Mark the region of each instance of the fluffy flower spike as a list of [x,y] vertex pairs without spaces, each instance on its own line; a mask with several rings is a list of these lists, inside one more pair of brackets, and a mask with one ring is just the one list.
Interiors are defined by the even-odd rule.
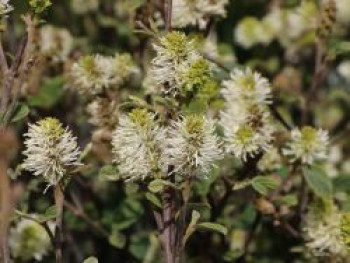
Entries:
[[327,149],[329,142],[328,133],[321,129],[316,129],[310,126],[306,126],[301,129],[294,129],[291,133],[291,140],[283,151],[284,155],[291,157],[291,161],[295,161],[299,160],[303,163],[308,164],[312,164],[316,161],[322,160],[327,158]]
[[342,241],[341,224],[342,216],[335,206],[335,205],[329,202],[322,201],[321,203],[315,202],[311,207],[306,217],[304,231],[304,237],[307,241],[306,246],[313,255],[318,256],[325,256],[329,255],[338,256],[343,256],[347,254],[346,247]]
[[176,172],[185,176],[200,174],[205,176],[209,173],[213,164],[222,158],[222,151],[220,148],[219,140],[215,133],[215,129],[214,122],[205,118],[205,117],[198,115],[190,115],[173,123],[167,141],[165,151],[167,160],[163,163],[174,165]]
[[12,11],[13,11],[13,7],[9,4],[9,0],[0,0],[0,17],[6,16],[6,15]]
[[209,21],[208,17],[213,16],[219,16],[223,17],[226,15],[225,6],[228,2],[228,0],[174,0],[173,3],[173,15],[172,13],[173,19],[173,23],[175,27],[184,27],[190,25],[196,25],[198,24],[201,29],[204,29]]
[[119,166],[119,170],[123,177],[131,180],[144,179],[148,177],[152,178],[161,176],[161,164],[160,164],[162,152],[161,146],[165,139],[165,130],[159,126],[155,119],[155,115],[143,109],[134,109],[130,114],[121,116],[119,123],[113,135],[112,142],[114,156],[114,160]]
[[[39,224],[38,223],[28,219],[22,219],[16,226],[11,229],[9,242],[12,254],[16,259],[20,259],[26,261],[34,259],[37,261],[42,261],[43,257],[49,252],[51,246],[50,239],[44,227]],[[48,225],[50,229],[53,230],[54,226],[52,223]],[[36,217],[35,214],[31,216]]]
[[28,133],[25,134],[26,139],[24,143],[27,149],[23,152],[26,158],[23,164],[23,168],[34,173],[37,176],[42,176],[47,181],[49,185],[56,185],[63,177],[68,175],[71,169],[81,164],[78,160],[80,153],[76,140],[68,129],[64,129],[59,121],[53,118],[46,118],[34,124],[30,124]]

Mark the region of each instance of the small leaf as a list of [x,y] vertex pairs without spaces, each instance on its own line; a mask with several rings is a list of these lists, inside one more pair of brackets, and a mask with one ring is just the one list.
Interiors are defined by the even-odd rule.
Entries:
[[148,188],[151,192],[156,193],[163,191],[164,187],[167,186],[177,189],[179,188],[174,184],[170,182],[160,179],[156,179],[149,183]]
[[26,115],[27,117],[30,111],[29,108],[26,104],[19,104],[17,107],[17,108],[11,121],[12,122],[17,122],[26,117]]
[[225,226],[215,223],[208,222],[205,222],[198,224],[197,227],[218,232],[224,234],[222,235],[227,235],[228,230],[227,229]]
[[98,259],[95,257],[90,257],[86,259],[82,262],[85,263],[98,263]]
[[318,196],[321,197],[328,197],[332,195],[332,183],[330,179],[320,168],[314,166],[312,167],[307,167],[303,168],[303,174],[306,181],[311,190]]
[[296,195],[294,194],[288,194],[290,195],[286,195],[280,198],[279,201],[280,202],[288,206],[293,206],[297,205],[298,201],[298,199]]
[[152,193],[158,193],[162,191],[163,191],[165,185],[163,180],[157,179],[153,180],[153,181],[149,183],[148,188]]
[[120,179],[120,175],[116,167],[112,165],[104,165],[100,170],[99,175],[99,179],[102,181],[116,181]]
[[64,91],[63,86],[65,81],[63,77],[61,76],[60,76],[48,79],[44,82],[44,86],[40,89],[38,93],[28,98],[28,102],[30,106],[41,107],[39,108],[49,109],[56,105],[63,96],[64,95]]
[[53,219],[55,219],[57,214],[57,212],[56,205],[53,205],[49,207],[45,210],[44,216],[46,221]]
[[145,195],[146,199],[156,206],[156,207],[161,208],[162,208],[162,206],[161,202],[156,195],[153,194],[149,192],[148,191]]
[[123,221],[113,224],[112,228],[114,229],[112,230],[118,231],[123,230],[129,227],[133,224],[134,224],[136,220],[135,218],[130,218],[132,219],[127,219]]
[[109,238],[109,243],[113,246],[120,249],[124,247],[126,243],[126,239],[125,235],[124,235],[118,231],[117,230],[113,230],[112,233]]
[[336,191],[340,191],[348,193],[350,193],[350,175],[340,175],[334,179],[334,187]]
[[267,195],[270,189],[271,190],[275,189],[278,185],[278,181],[275,178],[266,176],[258,176],[252,179],[252,186],[254,189],[255,190],[262,195]]
[[191,221],[187,228],[184,236],[182,240],[182,246],[185,247],[185,245],[189,237],[195,232],[197,223],[200,218],[200,213],[198,211],[194,210],[192,212]]

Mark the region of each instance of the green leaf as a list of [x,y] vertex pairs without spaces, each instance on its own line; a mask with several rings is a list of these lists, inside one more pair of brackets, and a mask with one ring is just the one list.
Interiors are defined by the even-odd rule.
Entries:
[[146,199],[156,206],[156,207],[161,208],[162,208],[162,204],[158,197],[155,195],[149,192],[148,191],[145,195]]
[[279,201],[280,202],[288,206],[293,206],[297,205],[298,201],[298,199],[296,195],[294,194],[288,194],[290,195],[286,195],[280,198]]
[[120,179],[120,175],[116,167],[112,165],[105,165],[100,169],[99,176],[99,180],[104,181],[116,181]]
[[158,193],[162,191],[163,191],[165,185],[164,181],[159,179],[157,179],[153,180],[153,181],[149,183],[148,188],[152,193]]
[[350,193],[350,175],[340,175],[334,179],[334,187],[336,191],[340,191],[348,193]]
[[63,86],[64,82],[64,78],[62,76],[58,76],[58,77],[47,79],[44,83],[44,85],[36,95],[29,97],[28,102],[30,106],[43,108],[45,109],[49,109],[53,107],[60,100],[64,94]]
[[149,183],[148,188],[152,193],[158,193],[163,191],[165,186],[169,186],[175,188],[177,188],[178,187],[170,182],[160,179],[155,179]]
[[267,195],[270,189],[271,190],[276,189],[279,183],[275,178],[268,176],[258,176],[252,179],[252,186],[254,189],[255,190],[262,195]]
[[113,224],[112,228],[114,229],[112,230],[118,231],[123,230],[129,227],[136,222],[136,219],[134,218],[129,218],[131,219],[127,219],[117,223]]
[[197,227],[200,228],[209,230],[218,232],[224,234],[222,235],[227,235],[228,230],[227,229],[225,226],[215,223],[208,222],[205,222],[198,224]]
[[330,179],[320,168],[313,166],[311,167],[304,167],[303,170],[303,174],[306,181],[311,190],[318,196],[321,197],[328,197],[332,195],[332,183]]
[[113,229],[112,233],[109,238],[109,243],[113,246],[120,249],[124,247],[126,243],[126,239],[125,235],[124,235],[118,231],[114,229]]
[[85,263],[98,263],[98,259],[95,257],[90,257],[86,259],[82,262]]
[[197,223],[200,218],[200,213],[198,211],[194,210],[192,212],[191,221],[187,228],[184,236],[182,242],[182,246],[185,247],[185,245],[189,237],[195,232]]
[[17,108],[11,121],[12,123],[17,122],[21,120],[27,116],[28,116],[29,112],[30,112],[29,107],[25,104],[19,104],[17,107]]
[[45,220],[46,221],[53,219],[55,219],[57,214],[57,212],[56,205],[53,205],[51,206],[46,209],[44,214]]

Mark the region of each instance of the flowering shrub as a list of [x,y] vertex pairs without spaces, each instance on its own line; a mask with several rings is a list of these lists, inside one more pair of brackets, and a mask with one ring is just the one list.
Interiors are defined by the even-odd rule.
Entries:
[[166,263],[197,262],[350,262],[350,106],[350,0],[276,0],[270,1],[242,0],[0,0],[0,262],[121,262]]

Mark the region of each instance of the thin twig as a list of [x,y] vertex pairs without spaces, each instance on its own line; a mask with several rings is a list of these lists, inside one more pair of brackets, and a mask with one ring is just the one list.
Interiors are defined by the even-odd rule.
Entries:
[[81,218],[82,219],[89,225],[95,229],[96,229],[98,233],[99,233],[106,238],[110,237],[109,236],[109,233],[97,222],[92,219],[86,214],[82,208],[78,207],[75,206],[66,201],[64,201],[64,206],[76,216]]
[[164,2],[165,18],[165,25],[166,29],[168,32],[171,31],[172,27],[172,0],[165,0]]
[[8,65],[5,54],[2,43],[2,36],[0,33],[0,64],[3,74],[3,75],[7,75],[6,74],[8,70]]
[[56,263],[63,263],[63,254],[62,250],[63,242],[63,211],[64,195],[60,185],[59,184],[55,186],[54,193],[54,197],[57,211],[56,218],[55,242],[55,244]]
[[292,127],[283,117],[278,111],[273,104],[270,104],[269,107],[270,111],[275,119],[278,120],[289,132],[292,128]]
[[227,73],[229,73],[232,71],[222,63],[214,58],[204,53],[202,53],[202,56],[205,58],[209,61],[213,63],[217,66],[223,70]]

